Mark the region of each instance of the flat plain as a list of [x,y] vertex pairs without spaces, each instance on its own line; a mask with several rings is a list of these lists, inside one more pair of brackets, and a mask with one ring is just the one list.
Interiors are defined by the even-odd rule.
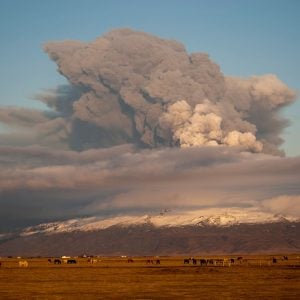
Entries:
[[[288,255],[288,260],[284,260],[282,255],[276,255],[277,260],[274,264],[271,255],[252,256],[245,256],[238,262],[235,257],[214,256],[214,259],[225,259],[224,267],[222,263],[216,265],[200,266],[200,259],[205,257],[196,257],[197,264],[184,264],[183,257],[161,257],[157,258],[145,257],[133,257],[133,262],[128,263],[128,258],[114,257],[105,257],[97,258],[97,262],[91,264],[87,258],[76,258],[77,264],[57,264],[49,263],[47,258],[2,258],[0,270],[0,299],[150,299],[284,299],[300,299],[300,255]],[[28,267],[19,267],[19,261],[27,259]],[[235,258],[235,263],[229,263],[229,258]],[[150,258],[154,260],[154,264],[147,262]],[[161,264],[155,263],[158,258]]]

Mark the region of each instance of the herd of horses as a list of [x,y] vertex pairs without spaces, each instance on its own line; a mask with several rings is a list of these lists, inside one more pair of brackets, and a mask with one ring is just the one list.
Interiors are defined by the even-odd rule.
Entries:
[[[229,266],[233,264],[241,263],[248,260],[244,260],[243,257],[240,256],[235,259],[234,258],[214,259],[196,259],[191,257],[189,258],[185,258],[183,261],[184,264],[190,264],[195,265],[199,264],[201,266],[218,266],[222,265],[223,266],[227,265]],[[276,264],[277,263],[279,259],[274,257],[271,260],[273,264]],[[288,260],[288,256],[284,256],[280,259],[283,260]]]
[[[47,260],[49,264],[60,265],[63,263],[66,264],[77,264],[77,260],[73,259],[57,259],[59,258],[52,259],[50,258]],[[146,264],[153,264],[160,265],[160,260],[158,259],[154,260],[152,259],[148,259],[144,262],[146,262]],[[21,267],[28,267],[28,263],[26,260],[22,260],[18,262],[20,268]],[[98,262],[98,259],[92,258],[88,258],[87,262],[91,264],[94,264]],[[130,258],[126,261],[129,263],[133,263],[135,261],[131,258]],[[1,266],[1,261],[0,263],[0,268]]]
[[224,259],[197,259],[190,257],[192,258],[185,258],[183,261],[184,264],[191,264],[195,265],[199,264],[201,266],[205,266],[212,265],[210,266],[223,265],[223,266],[226,264],[230,265],[235,263],[238,262],[242,262],[243,258],[244,257],[239,257],[235,259],[234,258]]
[[[192,257],[183,259],[183,264],[193,265],[208,266],[229,266],[235,264],[241,263],[245,260],[240,256],[236,258],[221,258],[216,259],[210,258],[207,259],[203,258],[197,259]],[[49,264],[59,265],[64,264],[77,264],[78,262],[77,260],[72,258],[68,259],[53,258],[49,258],[48,261]],[[144,262],[147,264],[153,264],[160,265],[161,263],[160,259],[146,259]],[[27,260],[19,260],[18,263],[19,267],[28,267],[29,264]],[[102,261],[92,257],[89,257],[87,260],[88,263],[93,264],[98,263],[96,262]],[[273,257],[270,261],[274,264],[278,263],[278,258]],[[135,262],[132,258],[128,258],[126,263],[133,263]],[[280,260],[288,260],[288,256],[283,256]],[[139,259],[136,261],[141,262],[141,260]],[[1,261],[0,266],[1,268]]]
[[[63,261],[63,263],[72,264],[77,264],[77,261],[74,259],[69,259],[65,260],[64,258],[64,260],[58,259],[54,259],[53,262],[55,264],[62,264]],[[50,257],[48,260],[48,263],[52,263],[52,259]]]
[[[48,261],[48,263],[58,264],[59,265],[63,263],[70,264],[77,264],[77,261],[74,259],[60,260],[62,259],[53,259],[53,260],[49,258]],[[19,268],[20,267],[28,267],[29,264],[27,260],[22,260],[18,261]],[[0,265],[1,267],[1,262]]]
[[[153,264],[160,265],[161,261],[160,263],[160,259],[152,260],[154,259],[148,259],[144,262],[146,262],[146,264]],[[129,263],[134,263],[134,260],[131,258],[130,258],[126,261]]]

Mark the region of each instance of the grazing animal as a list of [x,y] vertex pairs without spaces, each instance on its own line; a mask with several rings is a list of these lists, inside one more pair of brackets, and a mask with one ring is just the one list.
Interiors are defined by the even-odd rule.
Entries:
[[230,259],[225,258],[224,260],[223,258],[223,266],[227,265],[230,266],[231,264]]
[[277,263],[277,259],[274,257],[273,256],[272,261],[273,263]]
[[212,259],[208,259],[206,260],[207,264],[209,264],[213,265],[214,264],[214,260]]
[[52,261],[49,257],[48,262],[48,263],[52,263]]
[[18,262],[20,268],[21,267],[28,267],[28,262],[25,260],[21,261]]
[[197,264],[197,260],[193,258],[192,257],[192,262],[195,266]]
[[91,258],[93,259],[89,259],[88,262],[92,264],[96,263],[99,261],[97,259]]
[[207,260],[205,259],[200,259],[200,264],[201,266],[206,265],[207,265]]
[[215,259],[214,263],[215,261],[215,265],[224,265],[224,259]]
[[189,264],[189,259],[184,259],[184,264]]
[[0,266],[1,268],[2,264],[0,261]]
[[134,262],[133,259],[130,258],[126,261],[129,263],[133,263]]
[[288,256],[283,256],[284,261],[285,260],[288,260]]
[[54,264],[61,264],[61,260],[59,259],[55,259],[54,262]]
[[149,259],[145,262],[148,264],[153,264],[154,263],[152,259]]
[[75,264],[78,262],[74,259],[68,259],[67,262],[67,264]]
[[158,258],[156,261],[156,264],[160,264],[160,260]]
[[240,256],[236,259],[239,261],[242,261],[243,259],[244,258]]
[[235,261],[232,257],[230,260],[230,263],[234,264],[235,262]]

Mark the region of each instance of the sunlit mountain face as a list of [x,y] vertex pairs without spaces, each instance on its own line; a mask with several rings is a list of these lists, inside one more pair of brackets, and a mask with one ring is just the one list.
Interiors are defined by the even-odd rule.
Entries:
[[248,211],[235,210],[230,212],[223,212],[211,215],[212,211],[187,213],[183,215],[164,211],[157,215],[133,216],[124,216],[102,219],[94,217],[81,219],[74,219],[62,222],[48,223],[26,228],[20,232],[3,235],[0,245],[0,255],[31,256],[45,256],[80,255],[84,253],[90,255],[139,255],[194,255],[268,253],[294,253],[300,251],[300,224],[299,220],[285,218],[281,216],[277,216]]
[[187,211],[181,214],[166,209],[155,215],[149,215],[135,216],[125,215],[107,218],[100,217],[94,217],[66,220],[68,221],[47,223],[25,228],[20,235],[23,236],[28,236],[41,233],[48,235],[61,233],[81,231],[85,232],[101,230],[116,226],[127,228],[128,227],[146,225],[152,226],[157,228],[164,227],[169,228],[173,227],[196,226],[213,226],[220,227],[237,225],[242,224],[263,224],[283,222],[300,222],[300,219],[293,217],[285,217],[282,215],[274,215],[267,213],[263,213],[259,211],[251,209],[224,209],[217,212],[213,209],[209,209],[197,211]]

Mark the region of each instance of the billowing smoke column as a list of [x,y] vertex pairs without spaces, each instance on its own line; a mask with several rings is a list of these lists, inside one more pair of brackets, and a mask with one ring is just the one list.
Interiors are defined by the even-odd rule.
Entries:
[[74,41],[48,42],[43,48],[57,64],[59,72],[68,79],[70,86],[58,89],[55,93],[43,95],[40,99],[59,113],[56,117],[63,121],[64,133],[62,137],[72,149],[80,150],[96,147],[107,147],[118,144],[131,143],[144,147],[171,146],[216,146],[221,145],[238,146],[247,151],[280,154],[279,147],[282,142],[280,134],[287,122],[278,116],[279,109],[293,101],[294,93],[273,74],[245,79],[226,77],[221,73],[219,67],[209,59],[208,55],[201,53],[188,54],[183,45],[175,41],[165,40],[148,34],[127,29],[112,31],[90,43]]
[[226,134],[222,129],[222,119],[218,110],[213,108],[209,101],[207,99],[201,104],[197,104],[193,110],[189,104],[185,101],[178,101],[167,108],[169,110],[164,114],[160,120],[162,125],[172,129],[173,133],[174,133],[173,138],[175,141],[179,141],[181,147],[200,146],[215,146],[220,145],[239,146],[246,150],[257,152],[261,152],[263,148],[262,142],[256,141],[255,135],[251,132],[247,132],[243,133],[236,130],[231,131]]

